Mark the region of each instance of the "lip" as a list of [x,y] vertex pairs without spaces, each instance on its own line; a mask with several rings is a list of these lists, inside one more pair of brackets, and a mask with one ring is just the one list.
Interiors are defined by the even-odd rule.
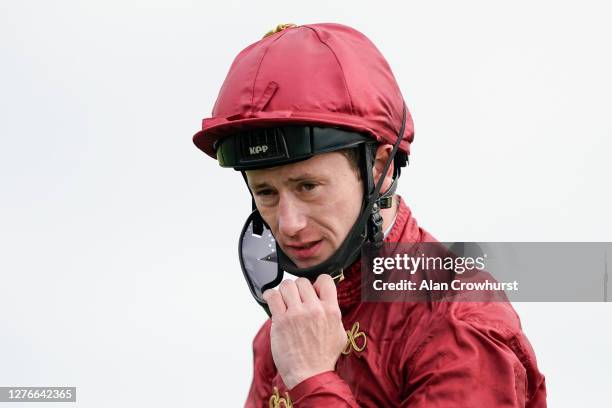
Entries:
[[308,248],[304,248],[304,245],[310,245],[313,241],[305,243],[298,245],[286,245],[286,251],[293,257],[301,261],[311,258],[316,255],[321,246],[323,240],[314,241],[314,244]]

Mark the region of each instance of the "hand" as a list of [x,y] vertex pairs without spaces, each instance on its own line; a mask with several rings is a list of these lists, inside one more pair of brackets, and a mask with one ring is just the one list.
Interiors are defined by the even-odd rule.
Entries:
[[347,341],[347,336],[342,323],[340,309],[338,304],[335,283],[329,275],[321,274],[313,285],[306,278],[299,278],[295,281],[287,280],[280,283],[279,290],[266,290],[262,296],[268,305],[272,315],[272,321],[270,337],[273,360],[284,383],[290,389],[306,379],[320,373],[334,370],[336,362]]

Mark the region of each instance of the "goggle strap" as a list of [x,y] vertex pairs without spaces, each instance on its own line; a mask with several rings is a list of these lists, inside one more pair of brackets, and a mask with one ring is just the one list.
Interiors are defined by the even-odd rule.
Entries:
[[[264,227],[263,220],[260,215],[258,211],[257,211],[252,220],[253,224],[253,233],[260,236],[263,234]],[[249,186],[245,171],[240,171],[241,174],[244,180],[252,199],[252,212],[256,212],[257,208],[252,192]]]

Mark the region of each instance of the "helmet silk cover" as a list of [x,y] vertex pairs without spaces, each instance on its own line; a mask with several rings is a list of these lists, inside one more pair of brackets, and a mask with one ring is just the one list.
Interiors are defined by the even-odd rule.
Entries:
[[[343,25],[327,23],[291,27],[267,37],[249,46],[240,52],[232,64],[215,103],[211,117],[202,120],[202,130],[194,135],[193,140],[196,146],[212,157],[217,158],[214,147],[216,140],[233,133],[258,127],[269,127],[294,124],[338,127],[369,135],[381,143],[394,144],[402,123],[403,98],[394,76],[386,60],[370,40],[358,31]],[[412,118],[408,112],[400,149],[408,154],[414,133]]]

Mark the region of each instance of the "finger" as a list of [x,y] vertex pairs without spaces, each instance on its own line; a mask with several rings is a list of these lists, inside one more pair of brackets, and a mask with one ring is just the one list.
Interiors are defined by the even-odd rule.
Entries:
[[273,316],[283,314],[286,310],[286,306],[279,291],[273,289],[269,289],[264,292],[262,296],[268,305],[270,311]]
[[296,285],[294,281],[288,279],[280,283],[279,289],[283,300],[288,310],[289,309],[299,307],[302,303],[299,292]]
[[308,279],[299,277],[295,282],[299,292],[301,299],[303,303],[310,303],[314,302],[319,301],[317,294],[311,283]]
[[337,296],[336,287],[334,282],[330,275],[326,274],[320,274],[316,280],[313,286],[322,302],[333,303],[337,304]]

